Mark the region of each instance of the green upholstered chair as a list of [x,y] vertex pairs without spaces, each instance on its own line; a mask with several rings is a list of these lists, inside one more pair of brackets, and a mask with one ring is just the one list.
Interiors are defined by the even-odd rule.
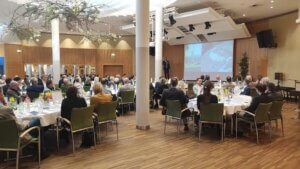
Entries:
[[222,133],[221,131],[221,136],[222,142],[224,139],[226,123],[224,123],[224,104],[212,103],[208,103],[210,104],[200,104],[200,111],[199,130],[199,140],[200,140],[202,129],[202,124],[207,123],[212,124],[216,124],[221,125]]
[[193,91],[193,89],[194,83],[188,83],[188,91]]
[[93,115],[94,107],[92,106],[88,106],[90,107],[78,108],[74,108],[72,109],[71,118],[70,120],[60,117],[58,118],[56,127],[57,135],[57,147],[59,151],[59,127],[60,122],[64,122],[69,125],[71,132],[72,142],[73,154],[75,151],[74,137],[73,134],[77,132],[89,130],[89,129],[93,130],[94,136],[94,144],[96,148],[96,137],[95,130],[93,122]]
[[277,122],[279,118],[281,120],[281,124],[282,134],[284,137],[284,129],[283,122],[282,109],[284,102],[282,101],[274,101],[273,100],[272,105],[269,112],[269,116],[270,124],[272,121],[276,121],[276,127],[278,127],[278,122]]
[[111,101],[113,102],[102,103],[98,103],[95,108],[95,115],[97,119],[99,133],[99,137],[101,140],[100,131],[100,124],[106,124],[106,135],[107,133],[107,124],[110,123],[115,122],[116,124],[117,140],[118,138],[118,125],[116,113],[116,110],[118,103],[117,101]]
[[[248,123],[249,125],[250,123],[251,129],[253,124],[255,127],[256,132],[257,144],[259,143],[258,132],[257,124],[262,124],[269,123],[269,135],[271,138],[271,124],[269,120],[269,111],[272,105],[272,103],[260,103],[255,111],[255,113],[254,114],[250,112],[245,111],[239,112],[237,113],[236,124],[236,138],[237,136],[238,121],[242,121]],[[250,118],[245,118],[245,116],[241,116],[241,113],[248,114],[248,117]]]
[[128,105],[129,107],[129,112],[130,110],[130,104],[134,104],[135,91],[133,90],[130,90],[126,91],[120,91],[119,94],[119,101],[120,99],[119,105],[122,106],[122,115],[124,113],[123,108],[125,107],[123,107],[124,105]]
[[187,109],[189,108],[181,109],[181,104],[179,100],[166,100],[166,106],[167,110],[166,111],[165,117],[164,134],[166,131],[167,120],[168,116],[170,118],[178,121],[177,126],[177,133],[179,134],[181,123],[181,122],[183,119],[181,118],[182,112],[187,111],[185,110],[189,110]]
[[85,92],[89,92],[91,88],[91,86],[84,86],[83,88]]
[[[40,129],[38,126],[30,128],[25,131],[21,133],[20,134],[16,123],[14,120],[12,120],[0,119],[0,151],[12,152],[10,151],[16,152],[16,168],[18,169],[19,168],[19,164],[20,152],[21,154],[23,148],[28,145],[32,143],[38,144],[38,157],[39,167],[40,165],[40,138]],[[38,137],[36,138],[31,137],[29,138],[25,138],[25,136],[30,132],[35,130],[38,131]],[[9,153],[8,156],[9,158]]]

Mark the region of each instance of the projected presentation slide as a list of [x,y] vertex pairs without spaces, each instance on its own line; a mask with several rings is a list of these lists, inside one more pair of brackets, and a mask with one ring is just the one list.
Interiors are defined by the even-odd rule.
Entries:
[[195,80],[202,75],[210,75],[212,81],[215,79],[216,75],[220,75],[223,81],[228,75],[232,76],[233,72],[233,40],[229,40],[231,41],[226,41],[206,43],[189,44],[185,45],[184,68],[184,80]]

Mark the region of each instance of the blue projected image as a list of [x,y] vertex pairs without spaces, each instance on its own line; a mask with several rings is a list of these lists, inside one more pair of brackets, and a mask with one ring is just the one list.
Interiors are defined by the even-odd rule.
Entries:
[[184,80],[194,80],[201,75],[210,75],[212,79],[217,75],[220,75],[224,80],[227,75],[232,76],[233,68],[233,42],[232,40],[226,41],[207,43],[191,44],[185,45],[185,55]]

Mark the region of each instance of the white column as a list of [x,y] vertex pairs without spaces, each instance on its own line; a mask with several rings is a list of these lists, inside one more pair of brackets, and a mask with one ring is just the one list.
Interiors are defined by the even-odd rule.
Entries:
[[149,117],[149,68],[150,70],[149,61],[149,39],[150,35],[149,24],[149,0],[136,0],[136,128],[138,129],[145,130],[150,128]]
[[43,69],[41,64],[39,64],[38,67],[38,77],[41,78],[42,77],[42,73]]
[[65,65],[61,65],[61,74],[65,74]]
[[157,81],[160,79],[158,78],[162,76],[162,61],[163,47],[162,38],[162,34],[163,26],[162,28],[163,22],[163,9],[162,7],[158,7],[156,10],[155,19],[155,55],[155,81]]
[[31,65],[30,64],[26,64],[26,75],[30,76],[29,77],[30,80],[32,74]]
[[51,23],[52,39],[52,53],[53,69],[52,73],[53,79],[53,83],[57,85],[60,79],[60,46],[59,29],[59,19],[53,19],[52,21],[51,19]]

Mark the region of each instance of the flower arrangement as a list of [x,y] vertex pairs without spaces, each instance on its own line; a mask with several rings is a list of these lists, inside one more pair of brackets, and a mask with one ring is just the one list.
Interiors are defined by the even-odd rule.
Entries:
[[54,99],[52,97],[52,93],[50,92],[44,92],[46,93],[41,93],[40,95],[43,99],[44,101],[48,101]]

